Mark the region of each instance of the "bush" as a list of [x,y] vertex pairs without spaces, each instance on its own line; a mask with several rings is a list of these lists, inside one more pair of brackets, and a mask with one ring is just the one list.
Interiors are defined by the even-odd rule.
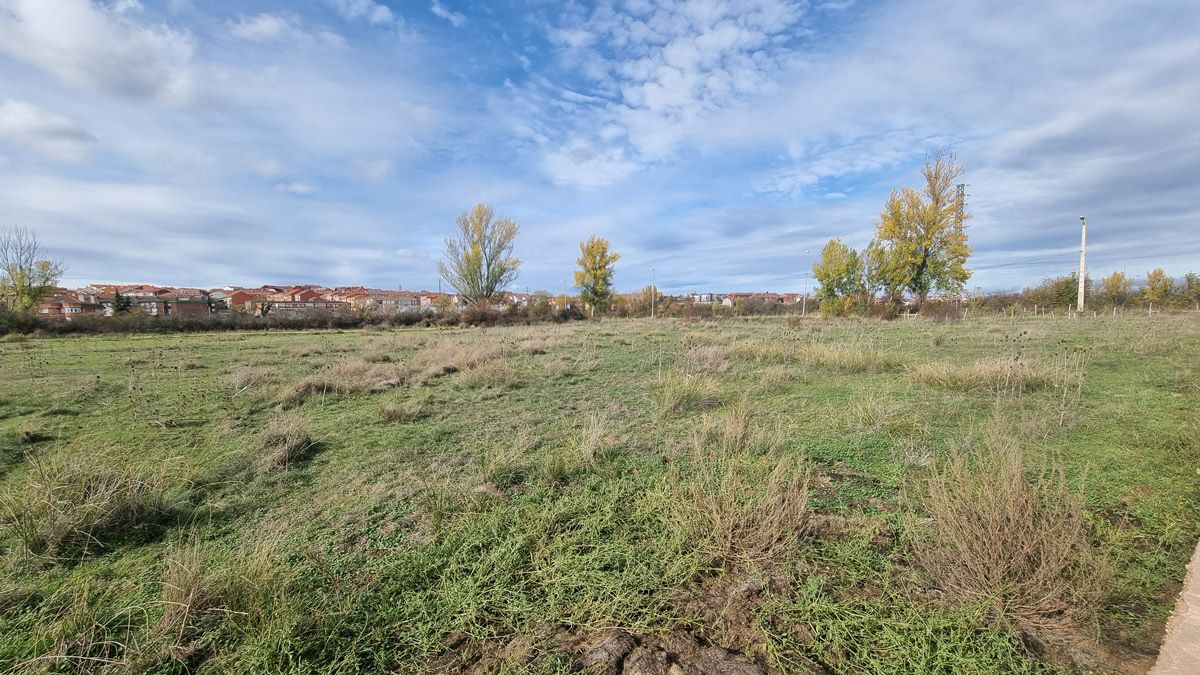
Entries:
[[927,481],[920,505],[931,519],[930,525],[917,533],[913,549],[916,560],[958,606],[984,605],[995,620],[1009,628],[1043,628],[1075,623],[1093,610],[1111,574],[1091,545],[1082,490],[1070,490],[1061,466],[1045,466],[1030,480],[1026,478],[1024,456],[1016,442],[994,432],[979,451],[955,449],[944,466]]
[[72,457],[59,453],[46,458],[32,458],[22,484],[0,495],[0,521],[8,525],[28,553],[39,557],[58,558],[80,557],[102,550],[114,541],[130,532],[161,521],[171,509],[167,499],[167,479],[162,473],[156,474],[105,453]]
[[921,305],[919,312],[922,317],[931,320],[935,323],[941,323],[962,320],[963,308],[959,303],[955,302],[927,301]]

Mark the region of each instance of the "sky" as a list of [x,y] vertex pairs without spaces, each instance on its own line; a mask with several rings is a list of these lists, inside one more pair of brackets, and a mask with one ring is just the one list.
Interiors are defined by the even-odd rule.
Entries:
[[601,2],[445,0],[0,0],[0,224],[33,228],[51,256],[66,264],[65,285],[110,281],[212,287],[286,282],[434,290],[444,242],[458,214],[483,201],[521,225],[515,253],[524,261],[512,290],[568,290],[580,240],[599,234],[619,253],[615,286],[631,292],[654,280],[665,291],[803,291],[813,258],[832,236],[865,247],[890,191],[920,182],[919,167],[928,153],[949,148],[966,167],[973,290],[1017,288],[1072,271],[1078,263],[1079,216],[1087,214],[1089,272],[1140,275],[1157,266],[1174,275],[1200,270],[1200,1],[934,0],[875,2],[848,0],[622,0]]

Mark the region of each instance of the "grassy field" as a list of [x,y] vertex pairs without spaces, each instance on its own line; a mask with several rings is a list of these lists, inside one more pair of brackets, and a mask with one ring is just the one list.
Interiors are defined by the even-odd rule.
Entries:
[[13,672],[288,673],[462,672],[623,673],[1145,671],[1153,657],[1200,526],[1200,320],[1185,315],[1143,319],[982,318],[952,324],[763,319],[702,323],[636,320],[510,328],[8,339],[0,348],[0,670]]

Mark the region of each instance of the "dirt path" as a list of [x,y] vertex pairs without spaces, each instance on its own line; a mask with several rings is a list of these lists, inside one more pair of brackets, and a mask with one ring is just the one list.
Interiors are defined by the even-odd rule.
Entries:
[[1199,542],[1189,566],[1183,588],[1178,597],[1157,662],[1150,675],[1189,675],[1200,672],[1200,544]]

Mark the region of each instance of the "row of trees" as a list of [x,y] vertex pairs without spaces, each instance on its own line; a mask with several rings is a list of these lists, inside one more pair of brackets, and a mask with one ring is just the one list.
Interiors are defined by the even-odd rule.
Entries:
[[[438,265],[440,276],[472,305],[489,305],[516,279],[521,262],[512,252],[520,226],[509,218],[496,216],[491,207],[479,202],[470,210],[459,215],[456,221],[457,235],[445,239],[445,260]],[[580,244],[579,269],[574,274],[574,284],[592,315],[611,311],[614,295],[612,281],[620,254],[612,251],[608,240],[593,235]],[[549,295],[544,293],[534,300],[541,306],[549,307]]]
[[[1168,308],[1200,308],[1200,274],[1190,272],[1177,281],[1159,267],[1147,273],[1139,283],[1122,272],[1114,272],[1096,282],[1090,277],[1085,277],[1085,304],[1090,307],[1121,307],[1134,306]],[[1078,273],[1071,274],[1045,280],[1037,286],[1023,290],[1014,301],[1049,307],[1073,307],[1078,299]]]
[[927,158],[922,168],[924,188],[906,187],[893,191],[880,215],[874,238],[861,253],[836,238],[827,243],[812,270],[817,281],[822,313],[838,314],[866,311],[879,297],[896,303],[907,292],[919,307],[931,293],[960,293],[972,272],[965,266],[972,250],[968,245],[964,224],[968,217],[957,182],[964,169],[951,153],[940,152]]

